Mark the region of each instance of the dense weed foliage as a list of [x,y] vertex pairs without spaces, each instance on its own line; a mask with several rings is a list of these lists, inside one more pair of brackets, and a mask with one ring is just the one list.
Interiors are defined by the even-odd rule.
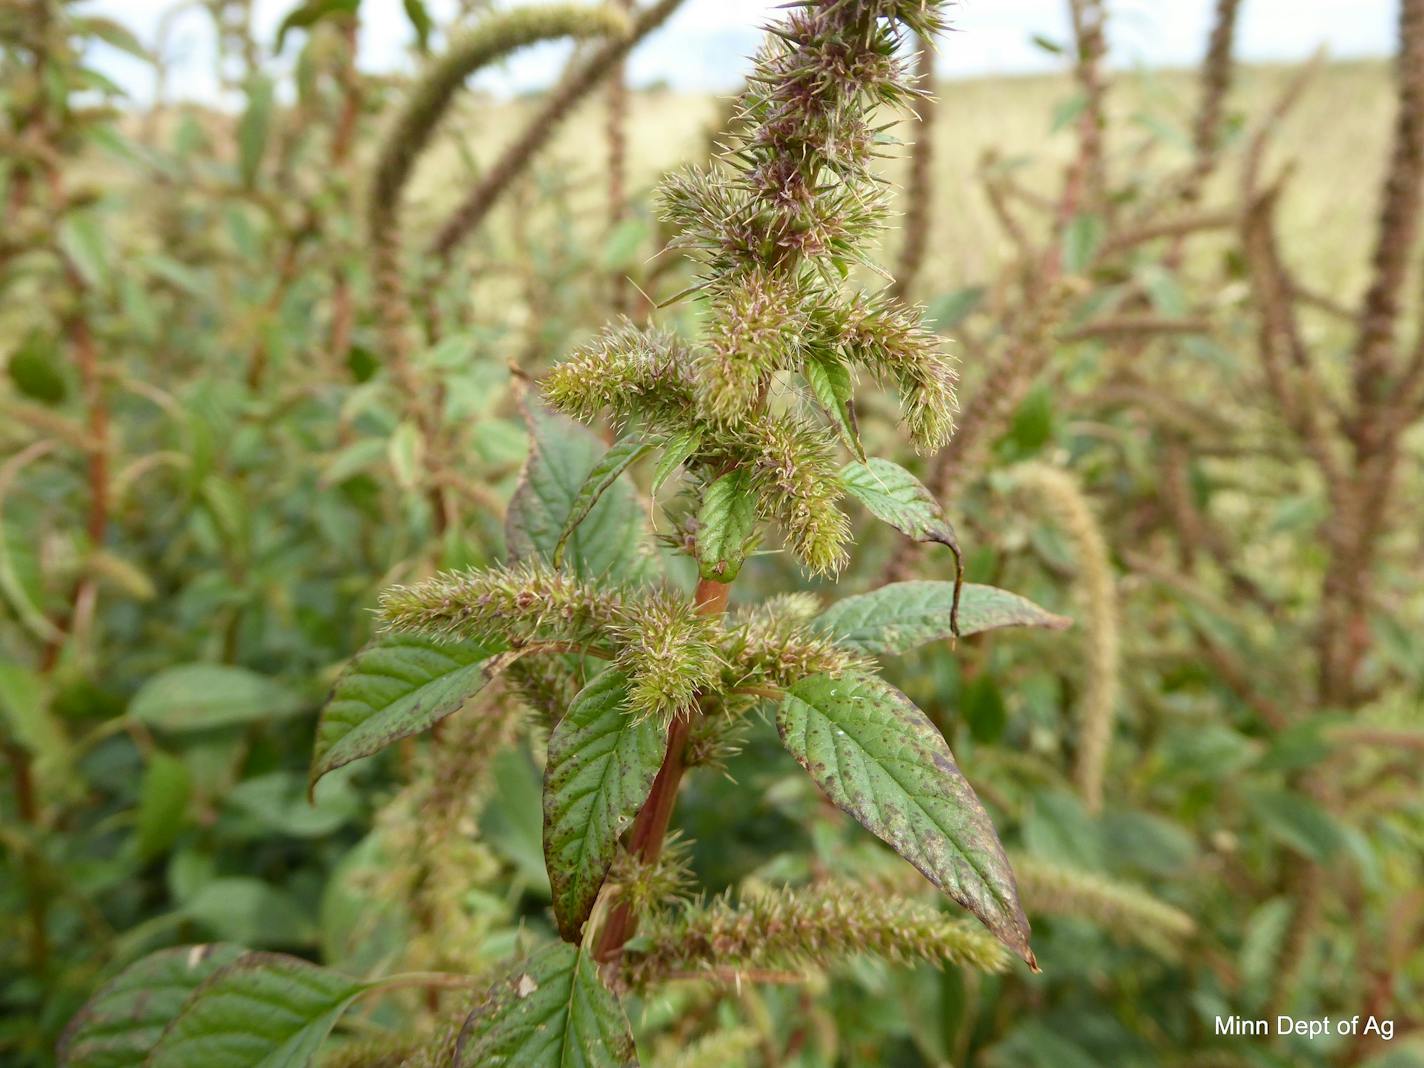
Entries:
[[[0,1062],[19,1066],[876,1065],[1408,1065],[1424,1063],[1424,843],[1419,426],[1424,410],[1419,221],[1424,188],[1424,1],[1403,0],[1377,226],[1359,237],[1360,293],[1317,292],[1281,220],[1312,159],[1282,160],[1276,136],[1321,72],[1306,66],[1277,98],[1243,111],[1233,53],[1241,0],[1219,0],[1193,99],[1130,115],[1107,57],[1105,4],[1071,0],[1070,96],[1041,120],[1058,173],[991,152],[971,189],[936,183],[935,153],[955,139],[955,84],[934,85],[932,49],[958,46],[951,4],[909,0],[817,0],[779,12],[740,92],[692,159],[641,189],[629,158],[637,120],[622,61],[680,2],[461,7],[449,26],[407,1],[416,76],[375,78],[354,63],[362,3],[306,0],[263,42],[243,0],[203,3],[237,112],[124,108],[93,56],[117,48],[162,69],[163,56],[76,0],[0,0],[0,359]],[[496,151],[469,152],[482,120],[460,113],[465,79],[517,49],[557,38],[579,42],[565,72]],[[965,289],[936,277],[935,220],[981,203],[1005,237],[996,271]],[[605,183],[592,213],[546,145],[564,121],[594,129]],[[1277,1034],[1277,1018],[1361,1022],[1320,1036]],[[443,198],[415,193],[453,143]],[[1262,1036],[1221,1027],[1267,1018]]]

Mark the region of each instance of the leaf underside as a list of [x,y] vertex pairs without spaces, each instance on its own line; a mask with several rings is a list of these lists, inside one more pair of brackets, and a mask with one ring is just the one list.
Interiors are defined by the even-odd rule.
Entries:
[[1002,942],[1034,964],[1028,944],[1029,926],[1018,899],[1014,877],[989,817],[959,770],[944,739],[925,715],[899,691],[873,674],[849,674],[837,679],[817,674],[794,684],[778,708],[776,724],[784,744],[831,800],[902,855],[945,893],[976,915]]
[[568,941],[577,942],[616,854],[619,839],[645,802],[663,758],[664,730],[655,719],[631,716],[627,709],[628,679],[620,672],[605,670],[582,689],[550,736],[544,786],[544,851],[553,894],[553,905],[561,935]]
[[580,949],[558,942],[537,951],[493,986],[466,1021],[456,1047],[453,1068],[621,1068],[638,1062],[623,1008],[599,977],[597,967]]
[[[836,602],[812,621],[813,628],[834,638],[845,647],[877,656],[901,654],[924,644],[952,637],[951,619],[954,603],[954,583],[935,581],[910,581],[889,584],[867,593],[848,597]],[[958,612],[959,637],[996,629],[1019,626],[1062,629],[1071,625],[1069,618],[1050,613],[1027,599],[998,587],[976,584],[963,585]]]
[[503,661],[494,660],[506,647],[500,642],[446,641],[410,634],[391,634],[381,637],[356,656],[336,684],[318,723],[310,779],[312,786],[328,772],[385,748],[393,741],[421,732],[458,710],[489,681]]
[[178,1014],[190,995],[213,975],[245,955],[246,949],[226,942],[161,950],[137,961],[98,990],[68,1026],[57,1048],[58,1063],[65,1068],[139,1068],[145,1061],[165,1029]]

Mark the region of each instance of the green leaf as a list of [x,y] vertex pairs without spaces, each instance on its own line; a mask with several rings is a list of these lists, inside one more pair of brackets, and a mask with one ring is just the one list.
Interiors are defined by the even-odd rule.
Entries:
[[146,1064],[148,1068],[306,1068],[342,1013],[370,984],[283,954],[248,953],[212,976],[191,995],[180,1014],[165,1031]]
[[817,400],[833,421],[845,445],[864,463],[866,456],[859,434],[852,399],[852,382],[849,368],[844,362],[828,359],[808,358],[803,365],[803,374]]
[[273,51],[280,53],[284,45],[287,34],[296,29],[308,29],[324,18],[339,14],[353,14],[359,9],[360,0],[306,0],[287,14],[278,29]]
[[986,286],[973,286],[958,290],[940,297],[931,303],[926,314],[926,318],[936,331],[942,333],[958,325],[978,308],[987,292]]
[[1105,225],[1100,215],[1079,213],[1068,222],[1064,232],[1062,253],[1064,270],[1071,274],[1082,273],[1091,265],[1106,235]]
[[616,442],[590,470],[573,501],[567,519],[554,548],[553,563],[556,568],[561,566],[566,546],[578,526],[589,514],[602,496],[632,464],[652,450],[658,441],[637,436],[632,436]]
[[697,551],[700,575],[704,578],[726,583],[731,582],[739,572],[746,555],[754,541],[756,530],[756,498],[748,471],[738,469],[721,476],[706,489],[698,516]]
[[103,986],[90,999],[69,1024],[56,1050],[60,1068],[139,1068],[193,991],[218,971],[240,958],[246,951],[241,946],[220,943],[164,949],[135,962]]
[[416,33],[418,50],[422,53],[427,53],[429,46],[429,39],[434,29],[434,23],[425,5],[423,0],[403,0],[403,6],[408,19]]
[[6,365],[7,374],[17,390],[24,396],[50,406],[61,404],[68,394],[68,383],[60,369],[60,356],[51,338],[35,330],[10,357]]
[[695,427],[680,432],[667,439],[654,469],[651,492],[655,496],[668,478],[684,463],[697,452],[701,444],[702,432],[700,428]]
[[784,744],[831,800],[892,847],[949,896],[975,914],[1004,943],[1035,965],[1028,943],[1029,926],[1018,899],[1014,877],[989,817],[959,770],[942,735],[907,697],[877,676],[857,673],[835,679],[822,674],[805,678],[792,687],[777,709],[777,727]]
[[261,163],[266,151],[270,128],[274,95],[274,87],[271,79],[258,75],[252,78],[247,87],[248,103],[238,127],[239,171],[243,186],[250,189],[255,187]]
[[1331,816],[1320,806],[1303,795],[1285,790],[1260,788],[1247,793],[1250,811],[1269,834],[1293,849],[1318,862],[1325,862],[1343,846],[1343,835]]
[[308,944],[316,934],[311,918],[291,895],[257,878],[234,876],[212,879],[200,885],[183,905],[182,914],[222,940],[260,946],[288,946]]
[[70,764],[70,746],[61,721],[53,714],[43,679],[32,670],[17,663],[0,661],[0,738],[18,745],[45,766],[46,774],[63,772]]
[[425,461],[425,442],[419,430],[412,421],[402,421],[394,431],[387,442],[387,457],[397,484],[407,492],[415,490],[420,484]]
[[150,678],[133,697],[128,708],[129,714],[151,727],[171,731],[203,730],[286,717],[301,711],[303,702],[293,693],[275,680],[240,667],[207,663],[194,663],[169,668]]
[[553,904],[561,935],[568,941],[577,943],[615,856],[619,839],[645,802],[664,756],[664,729],[657,720],[628,714],[628,680],[623,673],[607,669],[588,683],[575,698],[549,738],[544,785],[544,852],[553,894]]
[[638,1063],[628,1024],[620,1004],[600,979],[596,965],[579,950],[562,942],[540,949],[492,987],[466,1021],[456,1047],[453,1068],[620,1068]]
[[136,839],[139,856],[146,861],[170,849],[184,825],[191,788],[191,778],[187,767],[182,760],[161,751],[155,751],[149,759],[140,788],[137,816]]
[[[506,543],[513,560],[541,558],[550,564],[584,482],[607,451],[597,437],[572,421],[531,406],[526,414],[531,436],[531,452],[506,514]],[[612,581],[638,579],[646,574],[651,557],[646,550],[646,517],[631,483],[620,477],[607,489],[569,538],[564,552],[567,567],[581,577]]]
[[[870,592],[841,599],[811,621],[814,629],[834,636],[839,644],[877,656],[902,654],[924,644],[952,637],[951,616],[954,604],[954,583],[939,581],[912,581],[888,584]],[[1048,612],[1023,597],[992,586],[966,583],[961,590],[958,619],[960,637],[1005,627],[1024,626],[1062,629],[1072,625],[1069,619]]]
[[840,471],[839,477],[846,491],[864,505],[873,515],[916,541],[942,543],[958,555],[959,550],[955,533],[939,504],[927,488],[911,473],[892,461],[876,457],[865,463],[851,462]]
[[407,634],[391,634],[382,637],[357,655],[337,682],[318,722],[310,776],[311,788],[328,772],[377,752],[397,740],[420,732],[456,712],[490,681],[490,660],[506,648],[502,643],[467,640],[454,642]]

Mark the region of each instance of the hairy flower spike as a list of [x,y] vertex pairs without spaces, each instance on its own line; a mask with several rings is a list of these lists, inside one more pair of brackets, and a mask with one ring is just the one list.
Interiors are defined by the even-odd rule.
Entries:
[[626,320],[607,329],[552,370],[542,383],[546,400],[556,410],[587,423],[606,410],[620,423],[636,415],[651,426],[679,427],[694,408],[694,387],[691,371],[693,356],[671,331],[641,329]]
[[750,414],[764,396],[774,373],[795,364],[808,318],[805,303],[806,296],[794,277],[754,268],[709,287],[711,311],[706,350],[699,354],[695,368],[700,414],[710,421],[726,424],[738,422]]
[[823,315],[821,326],[828,345],[845,358],[897,383],[905,408],[904,423],[917,450],[930,453],[944,446],[953,434],[957,375],[954,360],[942,349],[938,337],[924,326],[921,308],[886,298],[867,299],[860,297]]
[[620,648],[616,662],[630,675],[629,699],[635,715],[656,717],[666,722],[690,707],[698,693],[717,679],[722,663],[714,645],[719,629],[716,620],[697,613],[695,606],[681,596],[661,592],[627,604],[610,632]]
[[744,426],[741,436],[747,451],[746,461],[762,511],[779,521],[792,552],[814,573],[837,573],[843,568],[848,558],[849,521],[837,505],[840,497],[834,439],[829,432],[798,415],[788,414]]
[[525,563],[518,566],[437,574],[412,586],[393,586],[381,594],[380,613],[386,631],[418,632],[450,639],[500,638],[517,645],[535,641],[578,642],[592,640],[617,622],[625,605],[618,592],[597,588],[538,563]]
[[[812,632],[805,623],[809,616],[802,614],[807,598],[793,596],[786,598],[775,598],[751,610],[733,616],[728,625],[729,639],[724,650],[734,686],[767,685],[789,687],[799,680],[813,674],[838,676],[848,670],[867,669],[871,664],[869,658],[846,649],[828,637]],[[813,615],[816,607],[815,598],[809,598]]]
[[996,972],[1007,967],[1007,953],[989,934],[960,920],[952,920],[929,905],[853,885],[838,883],[803,889],[766,891],[746,895],[738,905],[722,897],[705,906],[691,907],[650,924],[641,940],[642,952],[629,954],[623,969],[630,985],[641,989],[669,975],[719,968],[719,974],[746,969],[831,965],[857,954],[870,953],[896,962],[917,959]]

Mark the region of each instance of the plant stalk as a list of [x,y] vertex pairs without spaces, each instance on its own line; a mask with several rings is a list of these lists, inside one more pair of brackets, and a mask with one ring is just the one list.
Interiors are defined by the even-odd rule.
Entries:
[[[660,855],[685,769],[685,753],[692,726],[699,713],[695,708],[674,718],[669,725],[665,755],[647,799],[630,830],[628,851],[645,865],[656,861]],[[603,963],[619,958],[624,946],[636,930],[637,918],[628,902],[620,902],[613,909],[599,934],[594,951],[595,960]],[[730,584],[701,578],[693,595],[698,614],[719,618],[726,610]]]

